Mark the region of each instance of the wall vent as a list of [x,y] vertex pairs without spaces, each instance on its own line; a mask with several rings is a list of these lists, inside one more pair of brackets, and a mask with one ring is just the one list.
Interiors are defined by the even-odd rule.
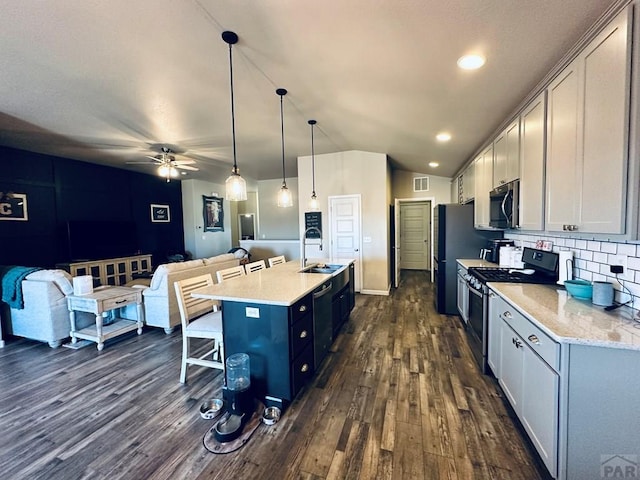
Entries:
[[413,191],[416,192],[420,192],[429,191],[429,177],[425,176],[426,177],[414,177],[413,180]]

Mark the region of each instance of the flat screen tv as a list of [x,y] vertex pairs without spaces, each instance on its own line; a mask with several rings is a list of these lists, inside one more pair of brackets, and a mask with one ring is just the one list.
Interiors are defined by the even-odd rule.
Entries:
[[66,227],[67,232],[68,252],[70,261],[77,261],[103,259],[135,255],[139,251],[139,247],[135,222],[125,221],[68,221]]

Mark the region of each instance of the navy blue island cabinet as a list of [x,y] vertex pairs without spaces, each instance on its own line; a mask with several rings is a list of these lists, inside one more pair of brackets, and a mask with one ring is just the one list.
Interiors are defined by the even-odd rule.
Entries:
[[313,298],[311,292],[290,306],[285,306],[224,300],[222,305],[225,357],[238,353],[247,353],[250,358],[251,382],[254,395],[266,403],[284,408],[290,403],[304,385],[314,374],[313,337]]

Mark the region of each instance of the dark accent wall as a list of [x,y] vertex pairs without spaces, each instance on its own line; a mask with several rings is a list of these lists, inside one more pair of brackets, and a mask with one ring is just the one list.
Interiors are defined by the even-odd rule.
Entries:
[[[65,232],[67,220],[128,221],[135,222],[140,253],[152,253],[154,266],[164,262],[167,254],[184,252],[184,242],[181,182],[177,181],[168,182],[155,175],[147,175],[110,167],[4,147],[0,147],[0,192],[26,193],[28,221],[0,220],[0,265],[21,265],[51,268],[57,263],[69,261]],[[171,221],[167,223],[151,223],[150,204],[165,204],[170,206]],[[95,235],[116,235],[119,233],[105,231]]]

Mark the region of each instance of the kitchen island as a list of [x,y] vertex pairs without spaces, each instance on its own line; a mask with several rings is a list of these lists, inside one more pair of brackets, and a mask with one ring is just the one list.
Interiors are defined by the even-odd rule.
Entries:
[[552,476],[561,479],[613,478],[619,468],[624,474],[627,466],[635,468],[640,457],[640,416],[637,411],[640,400],[640,326],[634,310],[625,307],[609,312],[586,301],[573,298],[561,287],[547,285],[508,283],[489,283],[489,363],[504,393]]
[[[254,393],[268,404],[285,408],[293,399],[308,379],[312,377],[321,357],[313,354],[322,347],[315,339],[320,333],[335,330],[335,321],[340,327],[353,307],[352,261],[329,262],[334,265],[341,264],[340,268],[330,273],[313,273],[301,272],[300,260],[296,260],[216,284],[192,293],[194,297],[218,300],[222,302],[222,313],[225,357],[238,353],[248,353],[250,358],[251,380]],[[320,296],[333,303],[332,308],[317,308]],[[340,318],[335,320],[331,312],[340,311]],[[314,315],[314,310],[326,312],[322,316]],[[329,332],[329,343],[334,339]]]

